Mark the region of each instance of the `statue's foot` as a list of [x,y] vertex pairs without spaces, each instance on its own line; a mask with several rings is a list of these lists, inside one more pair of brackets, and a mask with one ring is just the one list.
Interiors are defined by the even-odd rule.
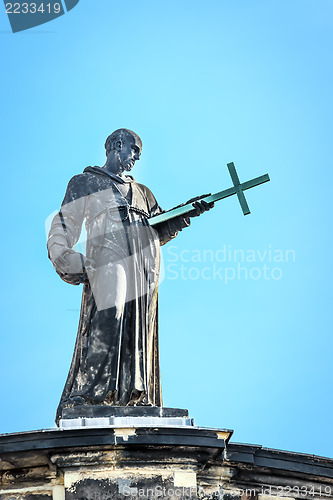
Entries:
[[141,391],[136,390],[132,391],[131,398],[127,406],[153,406],[152,404],[147,401],[147,395],[145,391]]
[[115,390],[111,390],[106,396],[103,402],[104,405],[116,405],[116,399],[117,391]]
[[70,408],[76,406],[85,405],[86,403],[86,402],[83,397],[79,396],[75,396],[70,398],[62,405],[62,408]]

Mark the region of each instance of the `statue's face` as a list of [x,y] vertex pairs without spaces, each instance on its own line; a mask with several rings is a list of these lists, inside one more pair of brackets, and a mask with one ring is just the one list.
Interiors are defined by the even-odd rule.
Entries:
[[124,138],[122,142],[121,148],[119,152],[120,163],[123,170],[130,171],[133,167],[136,161],[140,159],[141,151],[141,146],[138,140],[131,136],[127,136],[129,137]]

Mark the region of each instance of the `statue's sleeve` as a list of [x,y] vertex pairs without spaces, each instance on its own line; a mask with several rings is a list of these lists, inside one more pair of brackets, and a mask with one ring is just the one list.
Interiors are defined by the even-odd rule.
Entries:
[[[190,218],[186,217],[178,216],[173,219],[154,225],[154,229],[157,231],[161,245],[164,245],[172,239],[176,237],[179,232],[190,225]],[[164,213],[164,210],[160,207],[151,191],[146,187],[146,193],[149,209],[150,217]]]
[[73,177],[68,184],[65,196],[60,210],[53,219],[48,237],[47,245],[49,257],[57,272],[63,280],[72,284],[78,284],[84,281],[84,267],[83,258],[81,255],[82,265],[82,271],[74,274],[66,274],[66,259],[64,263],[64,260],[67,254],[75,254],[73,247],[79,239],[84,218],[87,195],[84,188],[84,180],[81,175]]

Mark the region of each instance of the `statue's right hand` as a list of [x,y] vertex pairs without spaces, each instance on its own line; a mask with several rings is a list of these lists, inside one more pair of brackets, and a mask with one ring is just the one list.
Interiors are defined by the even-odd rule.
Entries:
[[210,193],[199,196],[198,196],[187,201],[186,204],[192,203],[194,209],[187,214],[188,217],[196,217],[209,210],[213,208],[214,206],[214,202],[209,203],[202,199],[203,198],[210,196],[211,192]]
[[73,250],[65,252],[65,254],[61,254],[56,258],[55,265],[57,269],[61,274],[68,275],[82,275],[82,280],[85,281],[84,276],[87,270],[92,271],[94,268],[94,263],[89,259],[80,253]]

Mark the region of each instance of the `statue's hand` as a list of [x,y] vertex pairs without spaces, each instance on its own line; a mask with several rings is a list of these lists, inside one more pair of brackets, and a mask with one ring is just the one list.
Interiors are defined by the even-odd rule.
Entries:
[[58,256],[55,262],[55,266],[59,274],[75,277],[75,281],[79,283],[83,283],[87,278],[87,271],[92,271],[94,268],[94,264],[91,259],[89,259],[80,253],[73,250],[69,250],[71,251],[66,251],[66,253]]
[[209,210],[214,207],[214,202],[209,203],[201,199],[210,196],[211,192],[191,199],[186,202],[186,204],[191,203],[194,205],[194,209],[187,214],[185,215],[188,217],[196,217]]

